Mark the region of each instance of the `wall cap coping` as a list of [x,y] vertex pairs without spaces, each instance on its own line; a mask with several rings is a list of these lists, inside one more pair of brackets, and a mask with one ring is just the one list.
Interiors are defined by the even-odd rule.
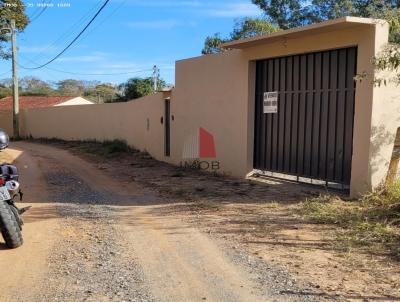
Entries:
[[276,32],[260,36],[245,39],[228,42],[222,44],[221,47],[225,49],[243,49],[264,44],[272,43],[283,39],[297,38],[308,35],[321,33],[336,30],[340,30],[361,25],[368,26],[375,26],[378,24],[383,24],[387,23],[385,20],[368,18],[354,17],[348,17],[350,16],[331,20],[330,20],[314,24]]

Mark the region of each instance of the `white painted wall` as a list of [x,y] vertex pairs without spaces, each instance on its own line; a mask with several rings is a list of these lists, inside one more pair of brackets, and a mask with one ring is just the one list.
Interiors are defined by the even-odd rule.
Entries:
[[93,105],[94,103],[81,97],[76,97],[72,99],[57,105],[54,106],[63,106],[80,105]]

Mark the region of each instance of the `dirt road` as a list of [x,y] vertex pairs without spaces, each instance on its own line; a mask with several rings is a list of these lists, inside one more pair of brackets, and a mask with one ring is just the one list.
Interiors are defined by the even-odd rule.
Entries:
[[120,183],[102,172],[97,166],[63,150],[48,146],[24,142],[13,144],[0,159],[14,162],[20,168],[21,180],[25,193],[25,203],[33,204],[33,209],[25,215],[26,224],[23,230],[25,245],[17,250],[7,250],[0,242],[0,301],[163,301],[313,301],[313,297],[296,288],[295,280],[278,270],[263,263],[257,263],[239,251],[235,251],[196,229],[193,225],[184,222],[178,214],[165,216],[165,212],[160,209],[175,202],[131,182]]

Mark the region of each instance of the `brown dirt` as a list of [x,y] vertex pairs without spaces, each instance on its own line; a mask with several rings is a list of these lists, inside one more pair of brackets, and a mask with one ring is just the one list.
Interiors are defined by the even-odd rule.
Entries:
[[196,171],[187,171],[156,161],[141,153],[122,154],[105,162],[102,157],[85,153],[85,148],[76,148],[75,143],[60,143],[62,147],[67,148],[93,162],[106,172],[118,175],[120,179],[130,180],[156,190],[175,199],[191,203],[175,204],[162,208],[164,215],[178,215],[206,233],[231,244],[236,248],[246,251],[253,257],[274,263],[288,270],[297,280],[313,284],[313,289],[308,293],[322,299],[329,299],[355,301],[400,301],[400,263],[384,254],[378,254],[355,248],[345,248],[336,240],[339,229],[333,226],[311,224],[297,214],[301,202],[310,197],[323,193],[324,190],[309,186],[274,180],[262,180],[262,182],[247,181],[226,177],[214,176]]
[[[15,161],[22,164],[21,169],[21,181],[25,184],[23,189],[26,193],[23,206],[32,205],[34,208],[25,215],[25,225],[23,229],[23,234],[25,238],[25,242],[22,247],[14,250],[8,250],[0,239],[0,301],[5,302],[12,301],[16,301],[21,294],[29,301],[30,298],[38,294],[39,288],[37,285],[42,282],[46,282],[47,266],[47,259],[55,239],[54,234],[59,227],[59,216],[53,205],[48,202],[46,191],[46,184],[40,174],[35,172],[40,170],[37,161],[33,160],[29,155],[17,150],[9,150],[0,154],[0,162],[11,162]],[[28,290],[23,293],[20,292],[26,288]]]
[[[1,301],[120,301],[218,301],[271,301],[274,294],[269,292],[268,285],[257,282],[251,272],[246,271],[244,264],[234,260],[210,237],[191,225],[183,223],[179,214],[164,216],[164,209],[170,202],[138,184],[115,177],[115,171],[108,175],[91,163],[66,151],[43,145],[21,142],[17,142],[5,153],[7,161],[12,161],[21,168],[21,181],[26,193],[26,202],[33,203],[34,209],[26,214],[23,233],[26,244],[21,248],[12,250],[1,249],[0,269],[1,273]],[[137,290],[143,286],[143,293]],[[277,296],[276,301],[284,301]],[[295,301],[289,297],[287,301]]]
[[[299,201],[321,192],[310,187],[270,180],[263,184],[191,171],[183,171],[169,165],[157,162],[142,153],[130,153],[107,159],[88,153],[74,145],[62,144],[57,146],[69,149],[80,157],[54,147],[18,141],[6,154],[9,160],[15,159],[21,170],[21,181],[26,194],[26,202],[34,203],[34,209],[25,216],[26,224],[23,232],[25,243],[22,248],[14,250],[0,249],[0,271],[10,273],[0,275],[0,301],[41,301],[40,291],[68,292],[57,301],[71,301],[72,293],[75,301],[96,301],[92,292],[87,290],[88,285],[71,286],[69,276],[48,279],[61,264],[53,265],[51,254],[63,257],[76,252],[80,243],[92,247],[92,234],[96,232],[96,218],[69,217],[67,212],[60,211],[49,195],[52,187],[45,175],[51,172],[79,176],[95,192],[117,196],[113,203],[106,203],[107,208],[98,213],[111,216],[105,216],[118,236],[112,233],[104,237],[114,239],[124,252],[124,257],[134,261],[143,272],[145,284],[152,295],[144,295],[143,301],[167,301],[305,301],[317,300],[358,301],[400,301],[400,264],[382,255],[365,254],[357,250],[343,251],[335,241],[335,231],[333,227],[308,224],[295,214]],[[124,301],[99,292],[97,301]],[[92,275],[92,283],[105,281],[96,278],[96,269]],[[124,262],[111,266],[122,271]],[[99,228],[99,236],[107,230]],[[90,235],[84,230],[87,222]],[[79,254],[71,260],[79,261]]]

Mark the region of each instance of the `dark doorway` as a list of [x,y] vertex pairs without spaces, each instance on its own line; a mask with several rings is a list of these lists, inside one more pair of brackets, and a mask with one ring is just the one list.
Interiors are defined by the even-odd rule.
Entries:
[[170,122],[171,118],[170,105],[170,100],[166,99],[165,102],[165,117],[164,115],[165,123],[165,146],[165,156],[170,156],[170,136],[171,138],[170,129]]

